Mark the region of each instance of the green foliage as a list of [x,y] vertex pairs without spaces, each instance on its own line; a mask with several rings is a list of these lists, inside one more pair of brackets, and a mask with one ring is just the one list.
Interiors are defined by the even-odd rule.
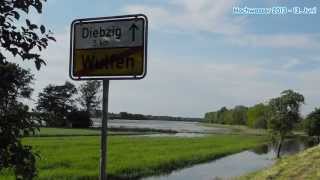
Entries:
[[267,105],[265,105],[261,103],[249,108],[247,112],[247,125],[252,128],[261,128],[265,129],[267,128],[267,124],[270,114],[270,107]]
[[0,172],[3,170],[8,168],[13,170],[17,179],[31,179],[36,176],[35,155],[32,151],[31,146],[21,144],[21,137],[34,134],[37,129],[37,122],[31,118],[31,115],[28,111],[28,106],[27,106],[17,100],[29,98],[33,90],[30,86],[33,80],[33,75],[27,70],[21,68],[15,64],[7,63],[6,65],[0,64],[0,136]]
[[205,117],[206,121],[210,122],[211,123],[225,124],[225,120],[228,118],[225,118],[226,114],[227,114],[228,110],[226,107],[222,107],[221,109],[215,112],[210,112],[206,113]]
[[278,97],[270,100],[269,104],[272,112],[268,126],[272,130],[276,133],[283,136],[287,134],[293,129],[295,124],[299,122],[300,118],[300,114],[299,113],[301,104],[305,103],[304,102],[304,96],[291,90],[286,90],[281,93],[281,97]]
[[226,107],[223,107],[219,110],[215,112],[209,112],[205,114],[205,120],[208,122],[212,123],[225,124],[229,124],[242,125],[246,124],[247,118],[247,107],[243,106],[237,106],[233,109],[228,110]]
[[71,83],[67,81],[64,85],[51,85],[51,84],[44,88],[42,92],[39,93],[39,99],[38,97],[37,107],[36,107],[39,112],[43,114],[43,119],[46,123],[47,126],[60,127],[65,127],[70,125],[70,123],[67,118],[68,113],[72,112],[72,111],[76,110],[74,95],[78,92],[75,86]]
[[51,40],[55,41],[50,30],[46,32],[46,29],[44,25],[33,24],[29,19],[25,19],[25,25],[17,26],[17,24],[21,24],[21,14],[28,14],[33,7],[38,13],[42,13],[42,7],[44,0],[2,0],[0,3],[0,26],[1,30],[0,43],[0,64],[5,64],[8,62],[7,59],[3,53],[5,50],[11,53],[14,57],[18,56],[24,60],[34,60],[37,69],[40,69],[41,65],[46,62],[41,58],[39,54],[33,52],[37,49],[40,51],[44,49],[48,46],[48,41]]
[[286,90],[281,93],[281,96],[270,100],[269,104],[271,109],[271,114],[270,119],[268,122],[268,127],[270,130],[271,135],[279,140],[279,145],[277,155],[277,157],[280,157],[280,152],[283,139],[284,141],[285,136],[289,134],[293,129],[294,128],[296,123],[298,123],[300,119],[300,115],[299,113],[300,107],[304,102],[304,96],[298,93],[291,90]]
[[318,142],[320,139],[320,109],[316,108],[314,111],[309,114],[305,120],[304,125],[306,133],[310,136],[318,136]]
[[87,128],[91,126],[92,126],[92,122],[90,118],[90,114],[86,111],[79,111],[75,110],[70,113],[69,112],[67,116],[68,122],[69,120],[72,124],[72,127],[77,128]]
[[144,120],[148,119],[147,117],[141,114],[133,114],[125,112],[120,112],[119,115],[119,119],[125,119],[140,120]]
[[98,108],[101,102],[100,98],[98,96],[99,91],[101,87],[101,82],[96,80],[89,80],[91,81],[87,81],[80,85],[79,89],[80,93],[80,98],[79,96],[78,100],[80,103],[80,104],[85,110],[86,111],[90,113],[97,108]]
[[247,114],[248,108],[244,106],[237,106],[232,110],[233,112],[232,114],[233,120],[232,124],[243,125],[245,125],[247,121]]

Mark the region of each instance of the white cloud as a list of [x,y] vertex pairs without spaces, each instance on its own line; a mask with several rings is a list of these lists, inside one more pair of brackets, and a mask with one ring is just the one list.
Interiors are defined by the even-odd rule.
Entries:
[[165,114],[174,115],[197,116],[201,116],[207,111],[220,108],[222,106],[234,106],[240,104],[251,105],[265,100],[273,95],[278,93],[282,88],[272,82],[263,82],[259,78],[263,72],[259,67],[243,65],[229,64],[218,64],[212,63],[206,64],[186,62],[181,63],[169,61],[161,60],[163,58],[158,58],[150,63],[149,73],[145,79],[140,81],[117,81],[111,82],[110,101],[110,111],[125,111],[129,109],[136,113]]
[[174,0],[164,5],[154,5],[138,4],[128,5],[123,8],[124,13],[145,13],[149,17],[151,26],[153,29],[167,32],[177,32],[181,33],[186,32],[194,32],[200,34],[202,31],[224,35],[225,41],[238,46],[257,47],[286,48],[311,48],[315,49],[320,47],[319,34],[276,34],[276,33],[267,35],[265,34],[256,34],[247,32],[249,18],[245,16],[232,16],[232,8],[239,4],[239,0],[217,0],[213,1],[209,0]]
[[288,70],[292,68],[294,68],[301,64],[302,64],[302,60],[301,60],[297,58],[292,58],[294,59],[290,59],[286,64],[284,64],[282,68],[286,70]]
[[233,44],[241,46],[256,47],[261,47],[282,48],[311,48],[315,49],[320,47],[320,43],[319,40],[317,40],[320,36],[319,34],[280,34],[260,35],[248,34],[244,34],[241,36],[231,36],[227,37],[227,41],[231,42]]
[[[279,95],[281,91],[291,88],[300,92],[306,96],[307,105],[304,108],[304,112],[308,112],[316,106],[320,99],[316,98],[320,88],[315,82],[319,81],[320,71],[314,71],[303,74],[287,71],[287,68],[299,63],[299,59],[292,57],[288,58],[289,65],[279,66],[279,69],[271,68],[265,64],[256,64],[244,63],[240,60],[241,63],[228,63],[185,61],[178,59],[167,60],[167,58],[157,57],[150,55],[148,65],[148,73],[145,79],[137,81],[111,81],[110,86],[110,95],[109,110],[115,112],[126,111],[137,113],[160,115],[172,115],[201,117],[205,112],[214,110],[224,106],[231,107],[241,104],[250,106],[260,102],[264,102],[271,98]],[[66,29],[65,33],[55,35],[58,43],[51,43],[47,50],[42,53],[48,64],[39,71],[35,70],[33,63],[28,63],[35,73],[37,81],[35,83],[36,90],[34,94],[35,100],[39,91],[50,83],[55,84],[62,84],[65,80],[69,80],[68,72],[69,64],[69,33]],[[295,81],[288,85],[287,80]],[[231,62],[233,61],[222,60],[219,62]]]
[[[49,46],[44,50],[40,52],[41,56],[46,62],[47,66],[42,66],[40,70],[36,70],[35,66],[33,61],[23,61],[22,63],[20,59],[14,60],[19,63],[22,67],[31,69],[31,70],[35,75],[35,77],[33,99],[36,100],[39,92],[46,86],[50,84],[63,84],[66,80],[70,80],[68,72],[69,72],[69,31],[64,31],[63,33],[53,34],[57,41],[55,42],[49,42]],[[29,102],[30,106],[34,107],[34,102]]]
[[[281,91],[291,88],[305,95],[306,99],[307,105],[303,107],[304,112],[309,112],[315,107],[320,100],[317,96],[320,89],[319,82],[320,73],[319,69],[303,74],[287,71],[285,66],[280,66],[278,70],[270,68],[264,64],[246,64],[185,61],[177,59],[168,61],[167,58],[150,56],[148,64],[149,64],[147,77],[143,80],[121,81],[111,81],[110,86],[110,93],[109,110],[113,112],[127,111],[135,113],[151,114],[156,115],[165,115],[188,116],[201,117],[206,112],[218,109],[223,106],[232,107],[236,105],[245,105],[250,106],[260,102],[265,102],[269,99],[280,95]],[[35,85],[36,89],[34,99],[40,90],[50,83],[55,84],[62,84],[65,80],[69,80],[68,74],[69,56],[69,32],[56,35],[57,43],[52,43],[43,54],[49,64],[40,71],[36,71],[36,80]],[[287,83],[288,79],[295,83]],[[34,69],[32,63],[28,64]],[[231,62],[223,60],[219,62]]]
[[[189,62],[178,59],[155,57],[150,53],[148,72],[146,79],[135,81],[111,81],[110,88],[110,110],[115,112],[126,111],[137,113],[160,115],[201,116],[206,112],[225,106],[231,107],[239,104],[250,105],[266,101],[273,97],[279,96],[281,91],[291,88],[300,92],[306,96],[307,106],[303,107],[306,112],[312,110],[320,100],[318,97],[320,70],[302,74],[298,74],[286,70],[299,64],[300,60],[294,57],[290,59],[288,64],[281,66],[277,69],[273,69],[264,65],[245,64],[240,60],[234,63],[201,62],[197,61]],[[145,5],[130,5],[125,7],[124,11],[130,13],[146,13],[149,17],[152,28],[168,31],[191,32],[200,32],[205,31],[224,35],[227,41],[240,46],[259,47],[292,48],[314,48],[319,46],[317,35],[299,34],[262,35],[246,34],[244,27],[246,20],[242,17],[230,17],[232,6],[236,5],[237,0],[225,1],[217,1],[203,0],[199,1],[189,0],[172,0],[167,6]],[[49,64],[36,74],[36,89],[35,96],[44,87],[50,83],[59,84],[69,79],[68,73],[69,61],[69,29],[63,33],[55,35],[57,42],[49,45],[48,49],[42,53]],[[218,62],[233,62],[230,60],[221,60]]]
[[221,34],[237,34],[241,32],[243,24],[245,24],[245,20],[244,17],[230,17],[232,14],[232,8],[237,2],[237,0],[229,0],[231,1],[219,0],[214,1],[208,0],[200,0],[196,1],[192,0],[175,0],[169,2],[166,6],[146,5],[142,4],[130,5],[126,6],[123,10],[127,13],[143,13],[147,14],[150,19],[151,26],[155,29],[165,29],[167,32],[169,27],[174,30],[178,29],[180,31],[206,31]]
[[218,63],[212,62],[204,63],[162,60],[166,58],[157,57],[150,60],[147,78],[139,81],[112,81],[110,88],[110,110],[115,112],[124,111],[130,111],[136,113],[144,113],[158,115],[168,114],[169,115],[177,115],[201,117],[206,112],[218,109],[223,106],[232,107],[236,105],[243,105],[250,106],[262,102],[266,102],[271,98],[279,96],[282,91],[286,89],[292,89],[301,93],[306,97],[306,104],[303,108],[303,115],[311,111],[314,107],[318,106],[319,98],[317,98],[320,86],[314,84],[319,81],[320,73],[319,69],[309,73],[299,74],[295,72],[287,71],[281,67],[278,69],[273,69],[259,65],[248,64]]

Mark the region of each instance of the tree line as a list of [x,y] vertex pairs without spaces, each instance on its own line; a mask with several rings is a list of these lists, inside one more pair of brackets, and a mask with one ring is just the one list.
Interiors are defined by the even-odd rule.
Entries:
[[210,112],[205,113],[205,121],[211,123],[223,124],[238,125],[245,125],[251,128],[266,129],[270,132],[271,137],[278,141],[277,157],[280,157],[280,152],[282,144],[286,136],[290,135],[294,129],[300,130],[304,130],[309,136],[316,137],[318,143],[320,143],[320,109],[316,108],[315,110],[310,113],[304,118],[300,115],[300,111],[301,105],[303,105],[305,101],[303,95],[299,93],[292,90],[284,90],[279,97],[276,97],[269,100],[268,103],[260,103],[250,107],[240,105],[230,109],[223,107],[216,111]]
[[267,127],[267,121],[270,115],[270,106],[267,104],[260,103],[251,107],[247,107],[242,105],[235,106],[234,108],[229,109],[225,107],[220,108],[218,111],[208,112],[205,115],[205,121],[211,123],[223,124],[238,125],[246,125],[252,128],[261,128],[266,129]]
[[[135,120],[157,120],[174,121],[201,121],[204,119],[200,118],[196,118],[184,117],[166,116],[157,116],[151,115],[137,114],[126,112],[122,112],[118,113],[109,113],[109,118],[112,119],[118,119]],[[99,114],[101,114],[100,112]]]

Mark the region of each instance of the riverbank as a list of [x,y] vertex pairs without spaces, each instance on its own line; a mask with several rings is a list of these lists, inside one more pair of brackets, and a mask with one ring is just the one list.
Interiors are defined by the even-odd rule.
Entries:
[[[173,170],[212,160],[224,156],[255,147],[267,141],[267,137],[259,136],[237,135],[213,135],[209,136],[188,138],[178,137],[148,137],[126,136],[110,136],[108,143],[108,174],[111,179],[135,179],[141,177],[169,172]],[[33,146],[35,151],[38,151],[41,157],[38,161],[39,179],[43,180],[48,179],[98,179],[99,150],[100,136],[73,136],[63,137],[59,137],[29,137],[23,139],[23,143]],[[1,174],[0,179],[13,179],[8,175]]]
[[320,171],[319,173],[320,165],[320,145],[308,149],[295,155],[284,157],[277,161],[276,164],[269,168],[256,172],[234,179],[241,180],[272,180],[270,179],[285,180],[289,179],[296,180],[301,180],[299,179],[308,180],[313,180],[320,179]]

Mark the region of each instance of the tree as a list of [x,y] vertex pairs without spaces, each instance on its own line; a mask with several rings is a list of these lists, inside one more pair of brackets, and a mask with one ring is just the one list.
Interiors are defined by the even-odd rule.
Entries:
[[80,93],[79,101],[81,106],[82,106],[88,114],[92,113],[92,110],[94,110],[99,107],[100,103],[100,99],[98,96],[99,91],[101,86],[101,82],[96,80],[92,81],[86,81],[85,83],[81,84],[79,89]]
[[295,124],[300,120],[300,116],[299,111],[300,111],[300,107],[304,102],[304,96],[298,93],[291,90],[286,90],[281,93],[281,96],[270,100],[269,104],[271,109],[271,115],[270,119],[268,123],[268,127],[271,133],[271,135],[277,139],[279,143],[277,153],[277,158],[279,158],[282,144],[287,134],[291,133],[291,132],[294,127]]
[[33,90],[30,86],[34,78],[30,71],[20,68],[17,64],[7,63],[6,65],[0,64],[0,136],[0,171],[6,168],[12,168],[17,179],[32,179],[36,174],[35,160],[36,154],[33,153],[31,146],[23,145],[21,142],[21,138],[30,134],[34,134],[37,129],[37,122],[31,118],[31,115],[28,111],[28,106],[27,106],[17,100],[29,99]]
[[227,114],[229,110],[225,107],[222,107],[221,109],[217,111],[217,115],[216,116],[217,118],[216,123],[225,124],[225,122],[226,122],[228,118],[226,118],[226,114]]
[[238,106],[237,106],[231,111],[233,111],[232,115],[233,121],[232,119],[232,124],[243,125],[245,125],[247,121],[247,112],[248,108],[244,106],[240,105]]
[[7,59],[3,53],[5,50],[11,53],[14,57],[18,56],[24,60],[34,60],[37,69],[40,69],[41,65],[46,63],[35,50],[38,49],[40,52],[48,46],[48,41],[51,40],[55,41],[51,31],[47,31],[44,25],[39,25],[32,23],[29,19],[25,19],[25,25],[17,26],[18,22],[21,22],[21,13],[28,14],[32,10],[32,6],[40,15],[42,13],[42,9],[43,3],[47,0],[2,0],[0,3],[0,29],[1,27],[0,36],[0,64],[4,64],[8,63]]
[[71,124],[68,121],[67,116],[68,114],[76,109],[74,96],[77,92],[77,90],[75,86],[71,83],[67,81],[64,85],[51,85],[51,84],[44,88],[42,92],[39,93],[39,95],[36,109],[41,113],[43,114],[44,120],[47,124],[47,126],[61,127],[65,127]]
[[205,112],[205,117],[204,118],[206,122],[213,123],[215,122],[216,116],[217,113],[215,112],[207,112],[206,114]]
[[90,114],[86,111],[81,111],[75,110],[70,113],[68,113],[67,118],[72,124],[72,127],[77,128],[87,128],[91,126],[92,126],[92,122],[90,118]]
[[318,143],[320,143],[320,109],[318,108],[317,108],[309,114],[305,120],[304,125],[306,133],[310,136],[317,136]]
[[256,128],[261,128],[265,129],[267,128],[267,124],[269,117],[270,113],[270,109],[268,105],[265,105],[261,103],[260,104],[256,104],[255,106],[249,108],[247,112],[247,124],[249,127]]
[[49,39],[55,41],[50,30],[48,32],[45,26],[32,23],[29,19],[25,19],[25,25],[20,25],[22,21],[21,15],[26,15],[34,8],[39,14],[42,13],[42,7],[44,0],[0,0],[0,78],[0,87],[1,91],[0,98],[0,146],[0,171],[4,168],[13,168],[17,179],[31,179],[36,175],[35,160],[35,154],[31,150],[30,146],[21,145],[21,137],[30,133],[34,133],[36,125],[35,120],[31,120],[29,111],[27,106],[17,100],[29,98],[32,91],[30,84],[33,78],[30,72],[21,68],[14,64],[8,62],[8,55],[10,54],[14,57],[19,57],[23,60],[33,60],[38,70],[45,62],[37,52],[41,51],[47,47]]
[[129,117],[129,113],[125,112],[120,112],[119,115],[120,115],[120,119],[128,119]]

